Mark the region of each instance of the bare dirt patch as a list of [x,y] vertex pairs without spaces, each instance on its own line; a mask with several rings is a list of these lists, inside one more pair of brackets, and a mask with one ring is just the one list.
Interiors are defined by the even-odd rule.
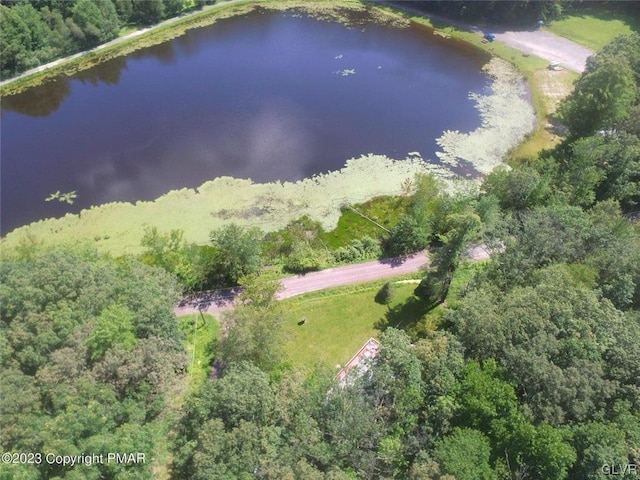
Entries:
[[575,78],[575,74],[567,70],[554,70],[548,69],[534,72],[533,77],[543,94],[547,115],[544,127],[550,136],[550,140],[554,145],[565,133],[561,126],[553,121],[553,115],[557,110],[562,100],[568,96],[573,90],[573,82]]

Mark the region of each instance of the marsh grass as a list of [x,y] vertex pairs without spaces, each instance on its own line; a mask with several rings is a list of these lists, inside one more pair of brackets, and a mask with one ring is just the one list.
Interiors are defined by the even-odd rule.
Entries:
[[407,181],[419,173],[432,173],[441,178],[451,178],[452,174],[443,168],[430,165],[418,159],[393,160],[383,156],[371,154],[348,160],[343,169],[319,175],[296,182],[278,182],[258,184],[248,180],[220,177],[205,183],[197,189],[174,190],[151,202],[124,203],[120,202],[94,206],[77,214],[69,214],[59,219],[42,220],[12,231],[3,240],[2,248],[13,248],[31,239],[37,239],[45,245],[74,244],[83,239],[92,239],[99,250],[116,255],[141,253],[140,241],[146,227],[156,227],[160,231],[183,229],[185,240],[201,244],[208,243],[209,232],[229,222],[260,227],[265,233],[279,230],[292,221],[306,215],[313,220],[320,222],[325,231],[333,230],[337,225],[343,205],[361,203],[378,196],[394,196],[403,193]]
[[[321,233],[320,238],[330,247],[334,249],[347,246],[354,240],[366,237],[381,239],[387,236],[386,232],[371,222],[347,208],[343,207],[335,229],[331,231]],[[410,198],[406,196],[386,196],[384,197],[377,197],[365,203],[354,205],[357,210],[388,229],[393,228],[405,214],[410,204]]]

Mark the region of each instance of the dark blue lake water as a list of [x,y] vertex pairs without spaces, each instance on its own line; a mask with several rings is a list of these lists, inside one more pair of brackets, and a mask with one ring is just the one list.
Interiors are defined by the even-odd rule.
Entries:
[[[172,41],[103,64],[69,78],[62,78],[13,97],[2,98],[1,227],[3,233],[35,220],[62,215],[105,202],[154,199],[172,189],[197,186],[218,176],[231,176],[259,181],[295,180],[342,167],[348,158],[371,152],[404,159],[408,152],[420,151],[424,158],[435,158],[435,139],[448,129],[471,131],[480,125],[479,116],[467,94],[485,90],[488,80],[480,70],[487,57],[466,46],[434,35],[422,26],[398,29],[367,23],[350,29],[339,24],[286,14],[256,12],[192,31]],[[77,191],[75,204],[44,200],[55,191]]]

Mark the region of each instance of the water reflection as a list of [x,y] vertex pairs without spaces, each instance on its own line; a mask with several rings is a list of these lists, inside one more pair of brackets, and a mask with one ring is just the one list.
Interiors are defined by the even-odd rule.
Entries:
[[98,86],[100,84],[111,85],[115,85],[119,83],[123,72],[127,67],[127,57],[117,57],[113,59],[86,70],[83,70],[74,75],[73,79],[77,79],[85,83],[89,83],[94,86]]
[[[60,215],[105,202],[151,200],[175,188],[196,187],[208,180],[225,175],[257,181],[296,180],[342,167],[347,159],[371,152],[404,159],[408,152],[418,151],[429,159],[437,147],[434,140],[445,130],[472,131],[481,123],[468,92],[481,92],[487,81],[479,70],[487,57],[417,27],[400,30],[369,24],[364,28],[347,29],[338,24],[278,13],[256,14],[225,20],[209,27],[192,30],[178,39],[114,59],[70,78],[63,78],[2,101],[2,117],[1,211],[3,232],[40,218]],[[44,201],[52,192],[78,191],[78,200],[72,205]],[[352,68],[356,73],[345,78],[335,72]]]
[[23,93],[2,98],[2,114],[4,118],[5,111],[10,111],[25,115],[32,117],[47,117],[59,108],[70,93],[70,87],[68,78],[61,78],[42,85],[34,87]]
[[173,63],[177,60],[177,57],[174,43],[175,41],[166,42],[148,47],[143,50],[139,50],[132,53],[129,57],[140,59],[150,57],[154,58],[160,61],[162,64],[169,65]]
[[101,84],[108,85],[115,85],[119,83],[123,71],[127,66],[127,57],[118,57],[112,60],[100,64],[94,67],[77,73],[72,77],[60,76],[53,80],[41,85],[34,87],[23,93],[2,98],[2,112],[9,111],[32,117],[46,117],[58,110],[71,92],[71,81],[78,80],[96,87]]

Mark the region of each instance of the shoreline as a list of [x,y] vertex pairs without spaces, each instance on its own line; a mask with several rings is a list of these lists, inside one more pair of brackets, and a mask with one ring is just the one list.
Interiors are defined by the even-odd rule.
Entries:
[[0,98],[17,94],[63,75],[69,76],[117,57],[128,55],[136,51],[171,40],[183,35],[189,30],[211,25],[220,20],[248,13],[258,8],[285,9],[299,8],[309,12],[315,11],[321,13],[333,9],[366,9],[370,5],[357,0],[329,0],[310,5],[303,0],[227,0],[222,3],[207,5],[198,10],[165,20],[155,25],[143,28],[95,47],[33,68],[14,77],[0,81]]
[[[216,210],[220,210],[219,206],[206,202],[203,197],[212,199],[213,185],[224,190],[233,185],[236,194],[240,199],[239,205],[248,202],[251,206],[244,210],[249,211],[259,203],[264,206],[265,201],[270,201],[277,197],[275,206],[268,205],[269,209],[276,210],[289,200],[286,195],[273,190],[282,190],[285,185],[295,185],[290,190],[298,190],[298,199],[305,200],[304,195],[308,194],[307,188],[317,186],[319,179],[315,177],[294,184],[278,182],[270,184],[255,184],[250,181],[227,178],[222,178],[208,181],[196,189],[186,189],[172,190],[154,201],[129,203],[125,202],[113,202],[88,208],[77,214],[68,214],[61,218],[41,220],[12,230],[2,240],[2,246],[6,247],[28,241],[31,236],[39,237],[49,244],[51,237],[61,242],[76,241],[81,238],[96,244],[99,249],[116,253],[132,252],[138,250],[142,229],[147,225],[156,226],[160,229],[173,228],[183,228],[191,241],[204,241],[209,231],[216,226]],[[287,218],[295,211],[296,218],[307,213],[319,219],[329,228],[338,219],[341,205],[346,198],[336,200],[332,188],[327,188],[324,197],[319,203],[315,197],[311,202],[316,206],[301,208],[286,208]],[[238,12],[237,7],[272,6],[283,10],[293,8],[301,3],[296,0],[281,2],[266,1],[258,3],[247,0],[240,0],[218,5],[222,7],[236,7],[235,9],[217,9],[211,17],[211,9],[205,13],[209,25],[229,13],[236,15],[244,13]],[[398,185],[381,189],[372,189],[365,194],[361,191],[356,195],[346,195],[351,202],[361,202],[380,195],[400,195],[399,185],[410,173],[401,167],[403,177],[398,179]],[[242,223],[253,223],[268,231],[285,225],[286,221],[281,217],[274,220],[275,215],[267,222],[272,228],[265,228],[265,217],[261,218],[246,217],[242,207],[233,206],[232,210],[238,210],[231,220],[238,220]],[[400,18],[427,26],[437,35],[442,32],[429,23],[429,19],[421,17],[422,21],[418,21],[413,17],[407,19],[404,14],[386,5],[374,4],[375,10],[393,18]],[[351,0],[321,3],[325,16],[331,9],[348,6],[356,10],[368,9],[370,5]],[[158,219],[158,208],[166,208],[168,199],[175,203],[176,209],[183,211],[183,215],[177,222],[162,218]],[[347,179],[340,178],[349,167],[349,163],[356,164],[358,159],[353,159],[345,163],[345,168],[332,172],[328,175],[340,190],[349,192],[354,187],[344,188]],[[189,219],[195,215],[187,210],[202,209],[193,221],[203,223],[207,227],[194,228]],[[384,159],[386,168],[404,160]],[[181,25],[181,32],[199,26],[188,22],[190,26]],[[470,45],[487,51],[495,57],[501,57],[493,52],[467,41]],[[130,232],[122,231],[132,229],[141,234],[134,240]],[[243,185],[247,187],[247,191],[237,195],[237,190]],[[183,203],[186,198],[192,198],[193,203],[189,206]],[[425,162],[421,171],[432,171]],[[140,37],[140,31],[130,34]],[[124,217],[127,221],[122,222],[116,220]],[[346,177],[353,179],[351,171]],[[253,201],[247,198],[255,195]],[[195,12],[203,16],[203,11]],[[130,221],[134,217],[138,223]],[[186,19],[182,17],[173,22]],[[80,234],[75,235],[76,228]],[[508,152],[504,152],[502,156],[506,156]],[[156,210],[154,215],[150,210]]]
[[[164,42],[181,35],[191,28],[196,28],[207,24],[189,26],[188,22],[200,19],[215,22],[217,18],[216,14],[223,13],[225,8],[251,3],[251,0],[230,0],[224,3],[205,6],[202,9],[171,18],[154,25],[139,29],[126,35],[117,38],[88,50],[82,51],[53,61],[21,73],[14,77],[0,81],[0,97],[14,95],[63,75],[69,76],[80,71],[87,69],[116,57],[127,55],[136,50]],[[154,40],[153,35],[172,27],[176,30],[176,35]],[[122,50],[118,52],[111,52],[112,49],[116,50],[119,46]],[[82,64],[85,59],[94,61]]]
[[[327,232],[337,226],[343,204],[362,203],[379,196],[396,196],[406,194],[404,186],[419,173],[429,173],[443,180],[453,189],[478,181],[464,179],[453,172],[459,158],[480,172],[488,172],[527,134],[535,117],[531,105],[520,97],[523,79],[512,66],[495,57],[485,67],[491,78],[491,95],[475,95],[471,97],[480,113],[482,125],[470,133],[445,132],[437,140],[447,161],[440,165],[428,162],[415,152],[404,159],[393,159],[381,155],[369,154],[347,160],[343,168],[294,182],[259,183],[230,177],[219,177],[205,182],[197,188],[174,189],[152,201],[112,202],[87,208],[76,214],[69,213],[62,217],[39,220],[8,232],[2,241],[4,247],[16,246],[37,238],[44,244],[76,242],[82,239],[93,243],[99,250],[115,254],[134,253],[141,250],[140,241],[146,227],[155,227],[162,231],[180,228],[189,242],[206,243],[210,231],[230,222],[248,226],[257,226],[266,232],[279,230],[291,222],[305,215],[320,223]],[[505,67],[511,75],[501,75]]]

